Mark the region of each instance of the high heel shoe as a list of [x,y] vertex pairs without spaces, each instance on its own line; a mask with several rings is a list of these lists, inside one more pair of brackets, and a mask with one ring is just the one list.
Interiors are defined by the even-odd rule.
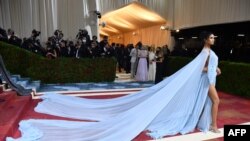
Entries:
[[220,133],[222,132],[218,129],[214,127],[210,126],[209,131],[213,132],[214,133]]

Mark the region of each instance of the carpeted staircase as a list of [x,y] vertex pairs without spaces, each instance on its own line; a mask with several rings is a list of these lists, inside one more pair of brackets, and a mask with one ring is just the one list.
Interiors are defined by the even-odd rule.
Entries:
[[41,84],[40,80],[36,80],[34,81],[29,78],[23,78],[19,75],[11,75],[11,79],[18,84],[19,84],[25,88],[30,89],[39,90],[41,85]]
[[[17,74],[13,75],[9,75],[11,76],[11,80],[16,83],[21,85],[22,86],[27,89],[39,90],[41,85],[41,84],[40,80],[36,80],[34,81],[29,78],[23,78],[19,75],[15,75]],[[3,81],[3,86],[4,88],[2,89],[8,89],[8,86],[4,80],[2,78],[0,73],[0,77]]]
[[[90,90],[99,90],[114,89],[118,89],[137,88],[143,88],[152,86],[155,84],[151,81],[143,82],[137,82],[131,79],[130,80],[130,75],[126,74],[120,74],[118,78],[114,81],[116,82],[109,82],[89,83],[78,83],[58,84],[42,84],[40,80],[36,80],[34,81],[29,78],[24,78],[19,75],[15,75],[10,75],[13,82],[19,84],[25,88],[28,89],[32,89],[36,91],[37,92],[58,91],[71,91]],[[5,89],[7,89],[6,86],[5,84]],[[1,74],[0,77],[1,79]],[[0,90],[1,92],[1,88]]]

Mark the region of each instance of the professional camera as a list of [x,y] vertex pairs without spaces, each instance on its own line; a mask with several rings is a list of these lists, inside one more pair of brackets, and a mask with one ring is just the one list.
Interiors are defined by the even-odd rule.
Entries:
[[98,11],[94,11],[94,12],[100,20],[101,17],[101,13]]
[[34,37],[35,38],[39,36],[41,32],[34,29],[32,31],[32,37]]
[[56,31],[55,29],[54,36],[58,37],[61,33],[62,35],[62,31],[57,29]]

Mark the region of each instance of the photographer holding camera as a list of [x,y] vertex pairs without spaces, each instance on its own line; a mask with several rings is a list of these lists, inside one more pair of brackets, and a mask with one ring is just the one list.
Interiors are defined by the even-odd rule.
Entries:
[[91,57],[91,48],[90,44],[91,44],[90,38],[88,34],[88,31],[85,29],[79,29],[79,31],[77,35],[76,34],[77,41],[81,43],[81,46],[79,51],[81,51],[77,53],[80,54],[81,59],[82,58]]
[[77,40],[81,40],[84,45],[89,46],[90,46],[91,41],[90,40],[90,36],[88,35],[88,31],[85,29],[79,29],[79,31],[77,35],[76,36]]
[[30,37],[26,40],[24,41],[22,46],[26,49],[37,54],[44,55],[45,55],[46,51],[45,50],[41,45],[39,39],[36,38],[40,35],[41,32],[34,29],[32,31],[31,37]]
[[56,51],[57,55],[57,57],[61,56],[61,52],[60,47],[61,42],[63,42],[63,37],[64,35],[61,30],[58,29],[54,31],[54,35],[52,37],[51,35],[50,41],[51,39],[51,43],[53,47]]
[[52,44],[58,47],[59,47],[60,42],[63,40],[63,34],[61,30],[58,29],[54,31],[54,35],[51,37],[52,41]]
[[13,45],[20,46],[22,42],[22,39],[19,38],[15,35],[14,30],[10,29],[8,29],[8,43],[9,43]]

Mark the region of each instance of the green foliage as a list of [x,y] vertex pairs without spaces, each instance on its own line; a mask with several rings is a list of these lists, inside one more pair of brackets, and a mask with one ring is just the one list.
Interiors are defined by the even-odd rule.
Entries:
[[[250,64],[243,63],[229,62],[225,61],[221,61],[219,64],[219,68],[221,69],[222,73],[221,75],[217,77],[217,82],[216,86],[218,90],[232,94],[238,95],[250,98]],[[168,63],[168,74],[170,75],[172,74],[181,68],[193,59],[189,58],[179,57],[170,57]]]
[[114,58],[102,58],[88,59],[64,58],[60,58],[52,60],[43,57],[15,46],[2,42],[0,42],[0,53],[2,56],[6,66],[7,70],[14,74],[19,74],[23,77],[29,77],[34,80],[40,80],[44,83],[67,83],[90,82],[101,82],[105,81],[109,82],[114,81],[115,77],[116,66],[116,62]]
[[246,97],[250,98],[250,64],[243,63],[239,63],[231,62],[221,61],[219,65],[222,71],[222,74],[218,77],[216,78],[218,79],[217,84],[218,89],[228,93],[237,94]]

